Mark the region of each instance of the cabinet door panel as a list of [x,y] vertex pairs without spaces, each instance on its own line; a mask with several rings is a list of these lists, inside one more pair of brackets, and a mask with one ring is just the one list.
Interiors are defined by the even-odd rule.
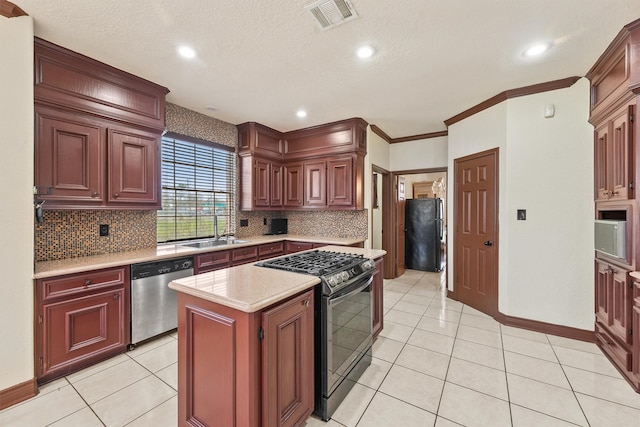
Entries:
[[608,176],[609,170],[607,163],[609,160],[608,149],[609,145],[608,141],[609,137],[609,125],[608,123],[600,128],[595,130],[594,139],[594,180],[595,200],[608,200],[609,197],[608,192],[609,191],[608,184],[609,180]]
[[305,184],[304,205],[312,207],[324,207],[327,205],[326,192],[326,162],[322,161],[317,162],[308,162],[304,163],[304,176]]
[[626,270],[613,267],[611,286],[611,311],[610,315],[611,321],[611,330],[621,338],[624,342],[631,343],[631,335],[628,333],[631,326],[631,290],[628,285],[629,283]]
[[262,160],[256,159],[254,165],[254,205],[257,207],[269,207],[270,193],[269,182],[270,172],[269,163]]
[[595,294],[596,315],[604,325],[609,325],[612,323],[612,319],[610,315],[610,302],[611,298],[610,294],[609,277],[609,264],[596,260],[596,296]]
[[271,207],[282,207],[283,203],[283,166],[273,163],[269,166],[271,166],[270,177],[271,175],[270,186],[270,198],[269,202]]
[[[98,205],[102,203],[104,145],[103,138],[104,130],[99,123],[81,116],[62,113],[43,108],[36,108],[35,184],[42,198],[54,203],[59,202],[80,202]],[[52,194],[46,196],[47,191]]]
[[140,131],[134,132],[114,129],[110,129],[108,133],[109,143],[109,190],[108,199],[109,203],[131,203],[152,204],[159,208],[160,199],[158,192],[159,187],[158,158],[159,136],[155,134]]
[[345,158],[343,159],[333,159],[328,161],[328,205],[336,207],[346,207],[353,206],[353,162],[351,158]]
[[264,338],[262,350],[263,383],[262,387],[263,403],[262,425],[274,427],[290,427],[301,424],[311,413],[314,403],[314,389],[313,380],[307,381],[314,368],[313,349],[313,335],[314,331],[313,320],[314,313],[313,291],[309,291],[278,306],[262,314],[262,326],[264,330]]
[[285,190],[284,205],[286,207],[299,208],[303,206],[303,166],[300,162],[299,164],[284,165],[284,186]]
[[43,349],[42,374],[55,369],[64,367],[79,360],[122,345],[126,345],[126,334],[124,329],[125,303],[125,292],[123,288],[84,297],[43,306],[44,344]]
[[611,181],[610,185],[611,195],[611,199],[628,199],[629,171],[629,153],[630,149],[629,130],[629,114],[633,112],[628,110],[633,107],[625,106],[612,121],[612,137],[610,154],[611,156],[610,166],[611,170],[610,177]]

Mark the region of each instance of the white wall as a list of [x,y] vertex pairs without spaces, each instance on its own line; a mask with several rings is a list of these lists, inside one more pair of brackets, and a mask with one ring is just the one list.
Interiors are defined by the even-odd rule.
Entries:
[[390,144],[390,171],[396,171],[421,169],[438,168],[447,166],[448,139],[447,136],[399,143]]
[[[390,170],[390,165],[389,144],[383,139],[373,132],[372,133],[370,125],[367,129],[367,155],[365,159],[365,180],[364,201],[365,207],[368,211],[368,237],[365,243],[365,248],[371,248],[373,238],[371,225],[373,220],[373,210],[371,209],[372,195],[372,163],[386,170]],[[379,220],[374,223],[375,230],[372,230],[376,234],[375,238],[376,242],[382,242],[382,234],[381,221]],[[381,217],[381,207],[376,212]],[[382,206],[382,200],[379,198],[379,205]],[[381,193],[381,186],[379,190]]]
[[[453,159],[495,147],[499,147],[499,278],[499,310],[503,314],[588,330],[593,329],[593,183],[592,128],[588,123],[589,86],[584,78],[572,87],[508,100],[449,127],[449,195],[453,194],[454,184]],[[542,116],[546,104],[555,104],[556,116],[548,120]],[[527,221],[516,221],[516,209],[527,209]],[[453,234],[448,247],[449,268],[453,270]],[[453,290],[454,275],[450,273],[448,287]],[[449,217],[453,218],[453,203],[449,203]]]
[[[594,214],[593,191],[593,127],[588,124],[589,84],[586,79],[582,79],[570,88],[508,100],[507,131],[508,149],[507,156],[506,211],[509,249],[505,293],[503,300],[505,314],[557,324],[592,330],[594,293],[593,274],[593,222]],[[546,104],[555,104],[556,113],[554,118],[543,118],[543,109]],[[516,221],[516,209],[527,209],[527,221]]]
[[0,239],[0,257],[5,267],[0,286],[0,391],[34,378],[33,291],[33,192],[33,37],[34,37],[32,17],[6,18],[0,16],[0,94],[0,148],[2,152],[0,159]]

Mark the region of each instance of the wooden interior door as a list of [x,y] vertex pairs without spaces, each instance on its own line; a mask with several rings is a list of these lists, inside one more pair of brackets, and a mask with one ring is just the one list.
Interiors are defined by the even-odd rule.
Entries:
[[397,207],[395,212],[397,212],[396,219],[397,226],[396,253],[396,278],[404,274],[405,268],[405,178],[397,175],[396,180]]
[[454,292],[458,300],[476,309],[493,316],[497,315],[498,289],[498,236],[497,223],[498,217],[497,182],[498,148],[455,160],[454,199],[455,204],[454,239]]

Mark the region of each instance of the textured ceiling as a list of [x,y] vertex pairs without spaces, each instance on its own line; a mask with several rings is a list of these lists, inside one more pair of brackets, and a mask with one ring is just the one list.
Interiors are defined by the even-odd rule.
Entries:
[[[359,116],[394,138],[445,130],[444,120],[504,90],[585,74],[624,25],[640,17],[640,0],[350,0],[360,17],[329,31],[320,31],[304,7],[312,0],[136,0],[12,0],[35,20],[35,35],[170,88],[169,101],[234,124],[253,120],[283,131]],[[541,40],[555,43],[547,56],[533,60],[524,58],[522,52],[530,43]],[[374,45],[379,54],[367,61],[356,60],[354,50],[365,42]],[[193,46],[199,55],[189,62],[176,56],[176,46],[183,43]],[[300,108],[308,110],[308,117],[299,120],[294,113]]]

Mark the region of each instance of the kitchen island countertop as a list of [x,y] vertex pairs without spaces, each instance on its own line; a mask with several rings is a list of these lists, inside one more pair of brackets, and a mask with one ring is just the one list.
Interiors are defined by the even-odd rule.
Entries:
[[156,247],[147,248],[134,251],[130,251],[48,261],[35,262],[33,279],[38,279],[113,267],[144,262],[192,256],[202,253],[234,249],[237,248],[287,240],[338,245],[349,245],[362,243],[365,239],[351,238],[341,238],[293,235],[272,235],[270,236],[253,236],[240,238],[245,242],[198,249],[189,247],[182,244],[161,244]]
[[[261,267],[250,264],[237,266],[176,280],[170,283],[169,287],[175,290],[245,312],[250,313],[260,310],[317,285],[321,281],[318,277]],[[367,258],[376,259],[386,254],[385,250],[368,249],[338,246],[326,246],[318,250],[352,253],[362,255]]]

